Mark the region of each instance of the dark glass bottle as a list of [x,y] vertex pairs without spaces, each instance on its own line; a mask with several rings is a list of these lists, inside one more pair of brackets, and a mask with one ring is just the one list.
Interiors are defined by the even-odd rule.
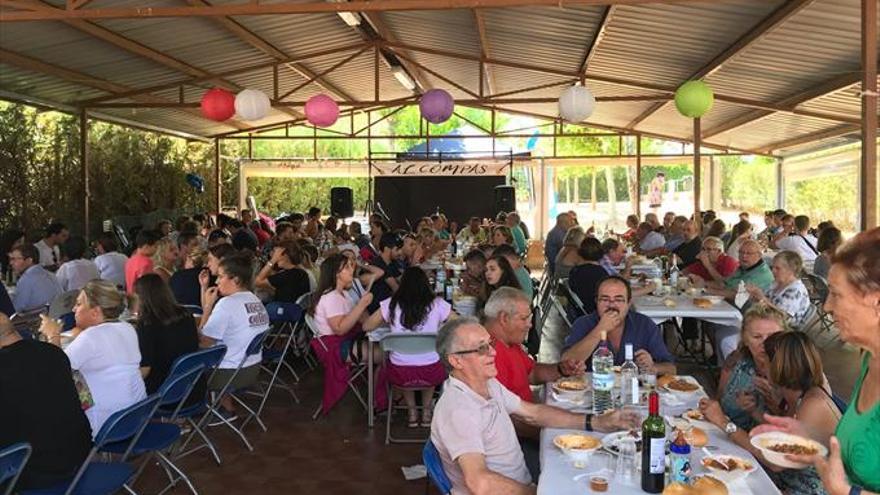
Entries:
[[649,415],[642,424],[642,458],[641,487],[644,492],[651,493],[660,493],[664,490],[665,474],[665,423],[659,412],[659,397],[656,391],[649,394]]

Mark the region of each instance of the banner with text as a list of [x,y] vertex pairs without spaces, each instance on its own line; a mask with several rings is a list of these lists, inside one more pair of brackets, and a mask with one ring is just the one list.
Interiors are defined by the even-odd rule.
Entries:
[[371,164],[374,176],[404,177],[411,176],[502,176],[508,174],[510,162],[493,160],[467,160],[463,161],[435,162],[431,161],[375,162]]

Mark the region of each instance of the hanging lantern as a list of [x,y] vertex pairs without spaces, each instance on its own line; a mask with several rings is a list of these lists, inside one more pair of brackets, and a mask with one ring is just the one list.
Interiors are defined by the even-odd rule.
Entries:
[[331,98],[323,94],[319,94],[311,97],[306,103],[304,109],[307,120],[312,124],[319,127],[327,127],[331,126],[337,121],[339,114],[339,108],[336,102]]
[[583,121],[590,117],[595,110],[596,102],[595,98],[589,89],[584,86],[576,85],[570,87],[563,91],[558,100],[558,107],[559,115],[566,121],[573,123],[578,123]]
[[224,121],[232,117],[235,113],[235,97],[232,93],[220,88],[213,88],[204,94],[201,101],[201,110],[203,115],[208,119],[220,122]]
[[454,108],[454,100],[450,94],[446,91],[441,89],[433,89],[426,92],[421,98],[419,102],[420,114],[429,122],[435,124],[440,124],[448,120],[452,115]]
[[267,116],[271,107],[270,101],[267,95],[261,91],[250,89],[244,89],[236,95],[234,104],[236,113],[244,120],[249,121],[254,121],[262,119]]
[[710,86],[704,82],[699,80],[693,80],[685,83],[678,88],[675,93],[675,104],[678,111],[684,116],[691,118],[698,118],[703,116],[712,108],[714,101],[714,95]]

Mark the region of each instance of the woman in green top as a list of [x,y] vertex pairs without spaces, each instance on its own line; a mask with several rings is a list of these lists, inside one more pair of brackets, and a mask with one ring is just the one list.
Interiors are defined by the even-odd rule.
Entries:
[[[825,310],[833,315],[842,340],[865,350],[862,360],[860,373],[848,408],[839,422],[835,436],[831,437],[828,458],[817,456],[789,456],[792,460],[814,464],[829,495],[880,494],[880,227],[859,234],[834,254],[829,275],[830,292],[825,304]],[[751,434],[780,430],[808,437],[811,432],[795,419],[767,415],[767,424],[754,428]]]

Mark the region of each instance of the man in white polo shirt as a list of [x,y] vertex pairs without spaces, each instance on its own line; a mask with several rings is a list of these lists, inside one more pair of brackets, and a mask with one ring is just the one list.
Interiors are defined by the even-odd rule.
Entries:
[[774,243],[777,249],[781,251],[786,250],[798,253],[804,261],[808,262],[813,261],[818,257],[817,243],[817,239],[809,233],[810,221],[809,217],[802,215],[795,217],[791,217],[791,215],[786,215],[783,219],[783,231],[774,239]]
[[577,414],[550,406],[525,402],[508,390],[496,380],[495,351],[488,333],[475,318],[466,317],[448,321],[442,326],[437,336],[437,350],[444,362],[451,371],[435,408],[431,429],[431,439],[438,450],[446,473],[453,485],[452,494],[491,493],[532,494],[537,490],[526,466],[510,414],[533,426],[604,431],[613,431],[634,428],[642,422],[639,413],[616,411],[600,416]]

